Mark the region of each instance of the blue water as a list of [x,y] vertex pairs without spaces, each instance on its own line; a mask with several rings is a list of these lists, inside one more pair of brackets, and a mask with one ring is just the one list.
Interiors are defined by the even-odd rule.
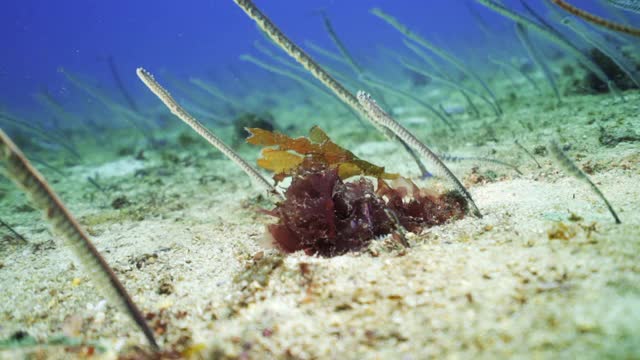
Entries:
[[[5,3],[0,17],[0,42],[2,49],[0,60],[0,106],[18,113],[37,113],[39,104],[33,99],[36,92],[45,91],[73,112],[76,104],[87,101],[87,95],[73,87],[58,70],[62,68],[72,73],[82,75],[93,84],[115,94],[114,80],[106,59],[112,57],[127,88],[136,95],[145,91],[135,76],[135,67],[143,66],[153,72],[166,71],[179,77],[203,76],[212,81],[228,79],[231,73],[260,78],[264,73],[251,64],[239,61],[238,57],[243,53],[257,54],[252,44],[256,40],[264,40],[254,24],[231,0],[220,0],[179,2],[173,1],[58,1],[27,0]],[[328,13],[337,32],[359,61],[366,63],[380,60],[375,47],[380,46],[407,51],[401,44],[402,35],[368,12],[376,5],[396,17],[416,32],[471,62],[486,63],[486,56],[495,49],[518,54],[524,50],[514,41],[513,24],[470,0],[383,1],[294,1],[290,0],[264,1],[256,2],[292,39],[301,44],[306,40],[311,40],[327,49],[337,52],[315,11],[322,8]],[[471,6],[496,35],[490,39],[480,30],[478,20],[468,12]],[[577,5],[596,10],[596,1],[578,1]],[[509,0],[505,4],[522,11],[517,1]],[[540,1],[532,1],[533,7],[545,12]]]
[[[0,100],[5,106],[22,107],[33,103],[31,94],[45,86],[56,97],[64,99],[69,94],[69,85],[57,71],[59,67],[78,73],[86,74],[98,81],[109,85],[112,80],[105,58],[111,56],[116,60],[128,85],[140,87],[133,71],[140,65],[152,69],[164,68],[179,74],[195,74],[218,71],[229,65],[249,72],[255,70],[252,65],[239,62],[237,57],[244,53],[255,53],[251,42],[262,38],[255,26],[231,0],[219,0],[179,2],[175,1],[59,1],[28,0],[5,3],[0,18],[0,42],[3,48],[0,64]],[[333,49],[319,16],[314,16],[314,10],[326,9],[336,29],[353,51],[365,53],[378,42],[392,46],[400,41],[400,35],[380,20],[368,13],[370,7],[379,6],[398,17],[422,34],[432,34],[443,41],[461,45],[477,38],[477,27],[461,1],[306,1],[281,0],[257,2],[272,19],[296,41],[309,39],[329,49]],[[498,21],[498,17],[480,8],[489,23]]]

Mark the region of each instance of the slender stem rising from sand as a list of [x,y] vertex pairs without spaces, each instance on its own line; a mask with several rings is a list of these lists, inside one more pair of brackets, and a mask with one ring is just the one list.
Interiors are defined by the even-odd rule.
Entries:
[[432,162],[439,171],[453,183],[455,187],[466,199],[474,215],[481,218],[482,216],[474,201],[470,194],[464,186],[448,167],[443,163],[435,153],[383,110],[377,104],[370,95],[363,91],[358,91],[357,98],[371,119],[390,129],[400,138],[415,149],[421,155]]
[[617,224],[622,223],[612,206],[604,195],[600,190],[590,179],[567,155],[560,147],[556,140],[552,139],[549,144],[549,150],[563,170],[572,175],[576,178],[588,184],[592,190],[605,204]]
[[30,163],[21,151],[5,133],[0,128],[0,159],[5,162],[8,176],[29,195],[33,203],[44,212],[44,217],[72,250],[95,284],[108,298],[112,303],[118,305],[138,326],[142,331],[150,344],[155,350],[159,349],[152,331],[147,324],[145,318],[111,268],[90,240],[88,236],[81,227],[48,184],[44,177]]
[[204,138],[242,169],[248,176],[277,196],[281,196],[275,187],[267,180],[253,167],[207,128],[178,104],[168,91],[164,88],[156,81],[151,73],[142,68],[138,68],[136,72],[141,81],[157,96],[174,115],[187,124],[197,133]]
[[582,52],[579,48],[557,33],[524,16],[509,9],[500,2],[493,0],[476,0],[476,1],[503,16],[523,25],[552,41],[574,56],[580,62],[598,77],[599,79],[607,84],[611,91],[623,100],[624,98],[614,82],[601,69],[593,60]]
[[550,0],[555,4],[564,10],[587,21],[602,27],[615,31],[623,33],[637,37],[640,37],[640,28],[636,28],[616,23],[590,13],[574,6],[565,1],[561,0]]
[[404,141],[393,134],[393,132],[376,122],[368,118],[366,112],[359,103],[355,95],[348,90],[332,76],[326,71],[298,46],[293,42],[263,13],[257,7],[251,0],[233,0],[265,33],[289,55],[293,58],[312,74],[316,78],[335,93],[338,98],[350,106],[357,112],[370,121],[374,127],[390,139],[398,140],[409,153],[419,166],[423,176],[429,173],[416,155],[412,150]]

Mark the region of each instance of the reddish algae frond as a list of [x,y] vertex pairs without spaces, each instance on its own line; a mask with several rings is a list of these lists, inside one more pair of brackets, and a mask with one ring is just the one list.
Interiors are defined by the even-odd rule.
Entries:
[[[275,245],[284,252],[290,253],[302,250],[306,253],[329,257],[363,249],[375,238],[402,230],[418,232],[427,227],[443,224],[451,219],[463,218],[467,208],[466,199],[455,192],[441,194],[420,188],[411,181],[396,174],[386,173],[383,168],[357,158],[354,154],[332,142],[320,127],[312,127],[309,138],[291,138],[283,134],[255,128],[248,129],[251,135],[246,141],[252,144],[265,146],[257,165],[274,172],[274,179],[279,182],[291,176],[291,183],[285,193],[285,199],[277,204],[275,208],[267,213],[277,218],[277,222],[267,226]],[[364,176],[377,178],[377,187],[371,179]],[[345,181],[356,176],[360,178]]]

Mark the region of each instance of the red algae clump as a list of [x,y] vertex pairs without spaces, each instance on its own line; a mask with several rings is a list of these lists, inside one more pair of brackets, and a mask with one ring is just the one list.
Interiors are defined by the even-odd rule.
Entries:
[[268,229],[278,247],[285,252],[294,252],[302,249],[309,254],[318,254],[324,256],[333,256],[365,247],[371,239],[392,232],[395,227],[385,211],[386,203],[375,193],[373,183],[367,179],[361,177],[358,181],[345,183],[339,177],[335,169],[326,169],[321,171],[296,176],[285,193],[285,200],[269,213],[280,220],[275,224],[269,225]]
[[[285,193],[283,200],[267,213],[277,218],[277,222],[268,226],[268,230],[273,239],[274,245],[284,252],[290,253],[302,250],[307,254],[329,257],[363,249],[374,239],[392,233],[406,230],[418,232],[427,227],[443,224],[452,219],[463,218],[467,209],[466,199],[455,192],[441,194],[420,188],[410,180],[385,172],[384,168],[376,166],[358,158],[350,152],[333,143],[319,127],[313,127],[309,138],[290,138],[285,135],[260,129],[248,129],[252,135],[247,141],[252,144],[277,147],[264,149],[257,165],[275,172],[274,179],[278,181],[291,176],[291,183]],[[377,177],[377,186],[368,178],[363,176]],[[395,179],[390,184],[384,179]]]

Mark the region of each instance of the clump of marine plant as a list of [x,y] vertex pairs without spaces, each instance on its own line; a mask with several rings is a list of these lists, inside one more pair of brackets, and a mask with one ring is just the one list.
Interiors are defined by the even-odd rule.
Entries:
[[365,248],[374,238],[389,234],[401,234],[408,230],[417,233],[424,228],[444,223],[464,216],[468,205],[464,197],[455,192],[440,194],[429,190],[421,189],[410,180],[395,174],[385,172],[385,169],[358,158],[352,153],[336,144],[318,127],[312,127],[308,137],[292,138],[276,132],[255,128],[248,129],[251,135],[246,142],[264,147],[257,165],[274,173],[274,180],[278,183],[290,177],[291,182],[284,194],[284,199],[278,202],[274,208],[266,213],[276,218],[276,222],[268,226],[268,231],[273,239],[273,244],[281,250],[288,253],[302,250],[306,253],[329,257]]
[[[139,68],[136,73],[148,87],[172,112],[223,153],[277,199],[275,208],[265,212],[277,218],[277,222],[267,227],[275,246],[287,253],[302,250],[309,254],[333,256],[364,248],[376,237],[393,233],[402,243],[407,245],[402,235],[406,230],[417,232],[429,226],[442,224],[449,220],[463,217],[469,208],[476,216],[481,216],[470,195],[457,179],[431,151],[381,110],[366,93],[358,94],[363,110],[371,113],[371,117],[417,148],[420,154],[434,161],[436,167],[457,185],[454,192],[441,194],[418,188],[411,180],[386,172],[384,168],[360,159],[351,152],[334,143],[319,127],[312,127],[308,138],[293,138],[274,131],[257,128],[248,128],[249,134],[248,143],[264,147],[257,165],[274,173],[275,185],[290,177],[291,182],[284,195],[255,169],[186,111],[146,70]],[[377,185],[371,179],[377,179]]]

